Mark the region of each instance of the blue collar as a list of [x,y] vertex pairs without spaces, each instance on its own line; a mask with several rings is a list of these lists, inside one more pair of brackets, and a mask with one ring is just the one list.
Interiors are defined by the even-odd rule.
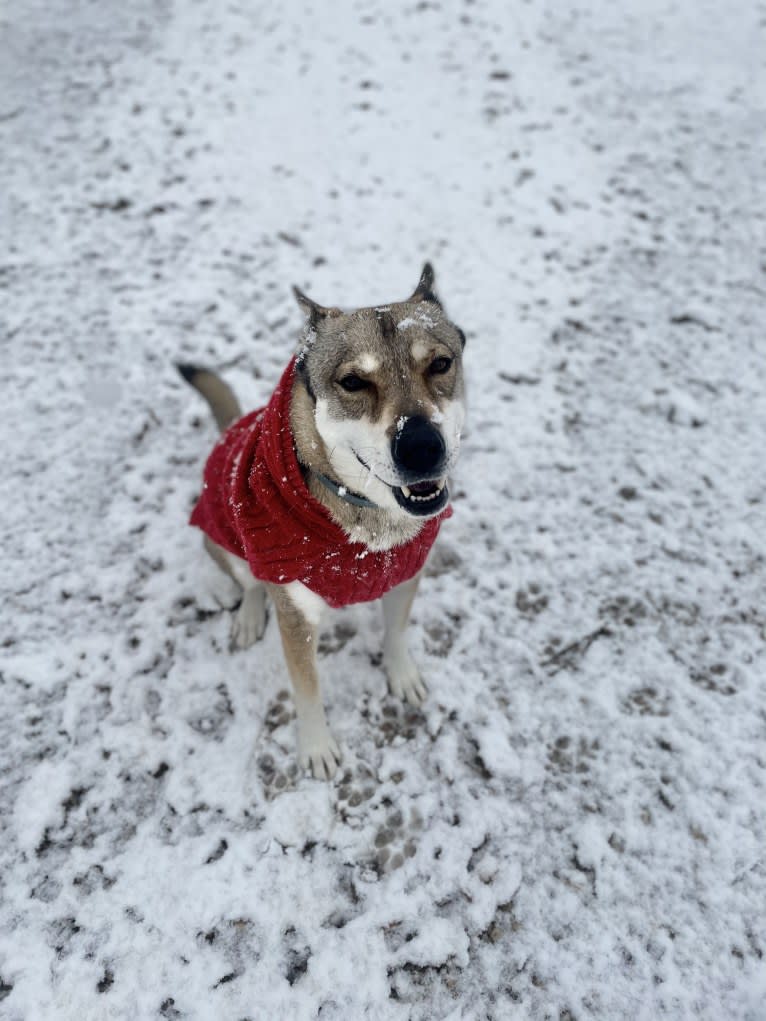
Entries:
[[314,471],[313,473],[318,480],[338,497],[348,503],[361,507],[378,509],[378,506],[368,499],[349,492],[346,487],[340,485],[321,473]]

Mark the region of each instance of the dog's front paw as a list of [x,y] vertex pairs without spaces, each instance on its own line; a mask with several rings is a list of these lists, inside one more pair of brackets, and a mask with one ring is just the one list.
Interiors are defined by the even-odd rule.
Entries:
[[243,594],[241,604],[234,614],[231,627],[231,639],[234,646],[241,649],[247,648],[262,638],[265,630],[267,616],[266,609],[265,591],[261,585],[247,590]]
[[328,730],[323,736],[314,736],[312,740],[299,741],[299,753],[301,768],[309,769],[316,780],[328,780],[332,779],[341,760],[341,754],[338,746]]
[[429,691],[409,653],[404,653],[384,659],[384,666],[388,676],[390,689],[393,695],[408,702],[415,707],[420,706],[426,698]]

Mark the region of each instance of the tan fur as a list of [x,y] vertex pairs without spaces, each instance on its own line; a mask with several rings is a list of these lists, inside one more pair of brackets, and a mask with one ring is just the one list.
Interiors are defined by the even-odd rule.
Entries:
[[331,779],[340,760],[340,752],[328,729],[321,697],[316,662],[318,625],[310,621],[291,598],[285,586],[267,584],[267,589],[275,608],[288,670],[291,679],[298,726],[298,740],[301,762],[304,767],[310,767],[314,776],[320,779]]
[[236,397],[231,389],[217,374],[200,368],[195,374],[191,384],[207,401],[210,406],[219,429],[223,431],[233,422],[242,416],[242,410]]
[[[438,407],[446,400],[462,396],[462,375],[459,370],[461,349],[460,334],[439,306],[432,302],[408,300],[380,308],[372,307],[326,317],[315,317],[313,328],[317,338],[306,353],[306,364],[317,396],[328,398],[333,413],[346,418],[366,418],[375,423],[384,418],[387,426],[392,431],[399,416],[416,414],[422,409]],[[331,385],[331,380],[342,373],[356,371],[376,383],[375,393],[344,393]],[[447,377],[428,376],[426,356],[446,355],[455,359],[458,371]],[[378,367],[371,374],[364,371],[364,362],[373,358]]]
[[239,583],[239,581],[229,564],[227,556],[227,551],[217,544],[206,535],[203,535],[203,544],[206,551],[220,568],[234,580]]
[[386,594],[382,599],[384,623],[383,665],[387,675],[391,691],[394,696],[405,699],[413,705],[420,705],[426,697],[427,689],[414,662],[411,657],[406,642],[406,630],[413,601],[417,591],[421,574],[417,574],[413,579],[398,586]]

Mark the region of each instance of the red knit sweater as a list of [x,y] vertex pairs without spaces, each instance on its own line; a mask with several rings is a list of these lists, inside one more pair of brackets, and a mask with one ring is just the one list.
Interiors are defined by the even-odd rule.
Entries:
[[406,544],[375,553],[360,543],[353,543],[308,490],[296,457],[290,424],[290,406],[295,370],[293,357],[267,406],[248,414],[228,428],[212,452],[205,467],[203,491],[191,516],[191,523],[201,528],[214,542],[247,561],[255,578],[284,585],[297,579],[334,607],[376,599],[397,585],[413,577],[422,568],[443,520],[453,514],[450,507],[425,523],[417,536]]

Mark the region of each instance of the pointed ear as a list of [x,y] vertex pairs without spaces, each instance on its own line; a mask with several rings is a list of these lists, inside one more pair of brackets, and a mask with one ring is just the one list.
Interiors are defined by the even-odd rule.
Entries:
[[440,304],[439,300],[433,289],[434,283],[434,271],[432,265],[428,262],[426,262],[421,273],[417,286],[410,299],[412,301],[431,301]]
[[341,314],[341,310],[333,307],[328,308],[318,304],[311,299],[296,286],[293,286],[293,292],[300,308],[308,318],[312,324],[325,317],[335,317]]

